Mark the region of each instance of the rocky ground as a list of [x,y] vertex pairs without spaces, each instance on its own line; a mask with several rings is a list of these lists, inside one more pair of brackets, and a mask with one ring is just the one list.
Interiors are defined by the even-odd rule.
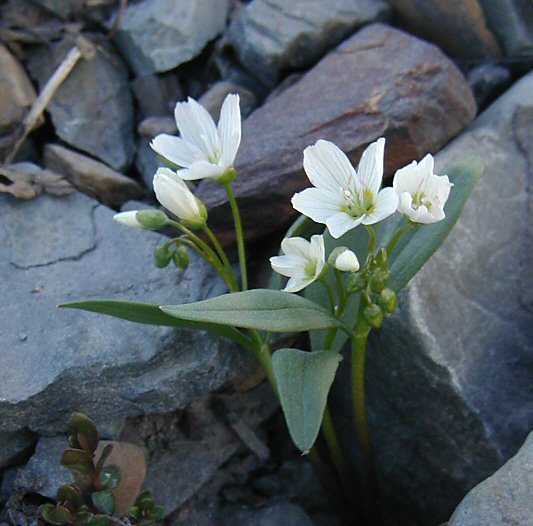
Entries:
[[[533,525],[531,438],[522,446],[533,426],[531,400],[532,364],[531,225],[528,217],[533,160],[533,13],[528,0],[304,0],[129,0],[0,0],[0,295],[2,299],[0,335],[0,525],[37,525],[36,506],[52,496],[68,475],[59,465],[66,421],[72,411],[84,411],[96,421],[104,437],[139,444],[147,454],[148,468],[145,484],[166,509],[166,525],[327,526],[340,524],[339,514],[326,500],[309,464],[291,447],[279,410],[252,360],[234,345],[207,334],[138,325],[76,311],[56,311],[56,304],[78,298],[105,297],[166,303],[194,301],[221,293],[224,289],[207,267],[196,261],[183,274],[152,267],[152,252],[162,235],[125,229],[111,220],[114,211],[154,205],[150,181],[159,164],[148,143],[158,133],[178,133],[171,115],[175,102],[191,96],[200,100],[217,119],[225,94],[239,92],[244,121],[235,192],[241,204],[258,284],[268,276],[261,259],[275,252],[283,231],[293,218],[290,196],[307,185],[302,168],[302,149],[321,137],[334,141],[356,161],[364,147],[379,136],[387,137],[386,175],[429,152],[436,154],[437,173],[452,160],[475,153],[485,160],[485,172],[450,238],[402,295],[400,309],[370,343],[368,374],[369,409],[386,526],[489,526]],[[204,180],[195,191],[208,205],[211,220],[227,247],[234,242],[229,204],[220,188]],[[23,141],[23,122],[38,95],[72,52],[81,54]],[[350,437],[343,386],[348,371],[342,368],[334,394],[338,426]]]

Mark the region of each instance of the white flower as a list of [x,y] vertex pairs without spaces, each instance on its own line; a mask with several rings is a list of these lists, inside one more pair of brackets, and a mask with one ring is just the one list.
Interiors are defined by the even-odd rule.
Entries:
[[393,182],[393,187],[399,197],[398,211],[408,217],[411,221],[426,224],[435,223],[445,218],[444,206],[449,196],[452,185],[446,175],[440,176],[433,173],[434,161],[432,155],[428,154],[418,164],[415,160],[410,164],[396,171]]
[[323,235],[313,235],[309,241],[299,237],[289,238],[284,239],[281,244],[281,248],[285,255],[270,258],[271,265],[274,271],[290,278],[286,286],[283,290],[287,292],[298,292],[313,282],[321,275],[325,265],[325,251]]
[[360,266],[358,259],[355,253],[346,247],[337,247],[330,255],[328,259],[328,263],[332,265],[336,269],[343,272],[356,272],[359,270]]
[[138,211],[134,210],[130,211],[118,213],[113,216],[114,220],[123,225],[130,227],[141,228],[145,227],[137,220],[136,215]]
[[153,183],[154,191],[159,202],[167,209],[183,221],[187,225],[193,228],[198,228],[204,225],[207,218],[207,214],[205,208],[201,202],[189,189],[183,180],[178,177],[175,172],[167,168],[159,168],[154,176]]
[[360,224],[369,225],[379,222],[395,212],[397,207],[398,199],[392,187],[380,190],[383,174],[384,138],[380,138],[366,148],[362,155],[357,172],[352,166],[345,154],[333,143],[323,140],[318,141],[304,150],[304,168],[310,181],[314,186],[294,195],[292,199],[293,208],[317,222],[325,224],[334,238],[338,238]]
[[217,127],[206,109],[193,99],[189,97],[187,102],[177,102],[175,109],[175,118],[181,137],[164,134],[159,135],[150,143],[153,150],[171,163],[181,168],[177,173],[182,179],[193,180],[212,178],[221,182],[226,182],[223,177],[230,178],[234,177],[233,163],[241,140],[241,120],[239,102],[239,96],[235,94],[229,94],[225,99],[221,108],[220,117]]

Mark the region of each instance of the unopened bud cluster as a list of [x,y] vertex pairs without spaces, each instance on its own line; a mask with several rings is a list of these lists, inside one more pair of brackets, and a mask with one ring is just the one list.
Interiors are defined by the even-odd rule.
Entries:
[[171,260],[177,268],[184,270],[189,266],[189,257],[188,250],[179,243],[174,246],[167,244],[156,246],[154,250],[154,263],[157,268],[165,268],[170,264]]

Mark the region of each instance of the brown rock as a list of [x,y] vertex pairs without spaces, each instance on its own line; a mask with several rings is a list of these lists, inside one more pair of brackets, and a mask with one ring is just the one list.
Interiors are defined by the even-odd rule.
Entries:
[[132,179],[113,170],[104,164],[91,158],[68,149],[56,144],[46,144],[44,152],[44,160],[46,167],[62,175],[82,192],[97,199],[108,206],[117,207],[129,200],[139,197],[142,193],[140,186]]
[[392,7],[399,12],[401,23],[412,32],[439,45],[444,51],[452,56],[463,59],[493,57],[501,54],[500,49],[494,36],[488,28],[481,8],[477,0],[433,0],[422,2],[415,0],[389,0]]
[[23,68],[7,49],[6,47],[0,44],[0,134],[9,133],[13,131],[17,124],[21,123],[24,117],[33,103],[36,97],[35,91],[30,81]]
[[[309,185],[302,168],[303,149],[321,138],[335,142],[356,162],[368,143],[381,136],[387,137],[385,168],[387,174],[428,152],[436,152],[470,122],[475,115],[476,107],[470,88],[457,68],[436,47],[388,26],[377,24],[365,28],[339,46],[292,86],[257,110],[244,122],[242,146],[235,161],[239,176],[233,184],[241,209],[248,238],[257,238],[285,225],[295,214],[289,201],[293,194]],[[210,181],[202,181],[196,194],[205,201],[209,209],[211,225],[217,228],[226,244],[233,240],[232,220],[224,189]]]
[[247,89],[235,83],[228,81],[218,81],[205,93],[202,96],[199,101],[209,112],[214,119],[218,121],[222,105],[227,95],[234,93],[240,95],[240,102],[241,114],[243,118],[247,117],[257,106],[257,100],[254,94]]

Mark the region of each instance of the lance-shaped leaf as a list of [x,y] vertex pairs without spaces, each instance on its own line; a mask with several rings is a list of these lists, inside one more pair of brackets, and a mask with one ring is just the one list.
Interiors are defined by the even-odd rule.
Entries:
[[329,391],[333,382],[338,365],[342,358],[338,352],[332,351],[320,351],[306,352],[296,349],[285,348],[275,352],[272,359],[274,373],[276,380],[282,407],[291,437],[298,448],[305,454],[313,445],[318,435]]
[[182,319],[178,316],[171,316],[162,311],[159,305],[146,303],[114,300],[88,300],[84,301],[71,302],[59,305],[60,308],[67,308],[78,309],[108,315],[129,321],[144,324],[174,327],[186,329],[201,330],[206,330],[217,334],[233,341],[245,348],[250,348],[251,342],[240,331],[228,326],[205,322],[197,322],[186,319]]
[[275,332],[287,332],[304,331],[339,326],[340,322],[333,317],[328,311],[311,301],[296,295],[279,291],[259,289],[229,294],[194,303],[170,306],[161,306],[163,312],[183,319],[200,322],[207,322],[245,328]]

